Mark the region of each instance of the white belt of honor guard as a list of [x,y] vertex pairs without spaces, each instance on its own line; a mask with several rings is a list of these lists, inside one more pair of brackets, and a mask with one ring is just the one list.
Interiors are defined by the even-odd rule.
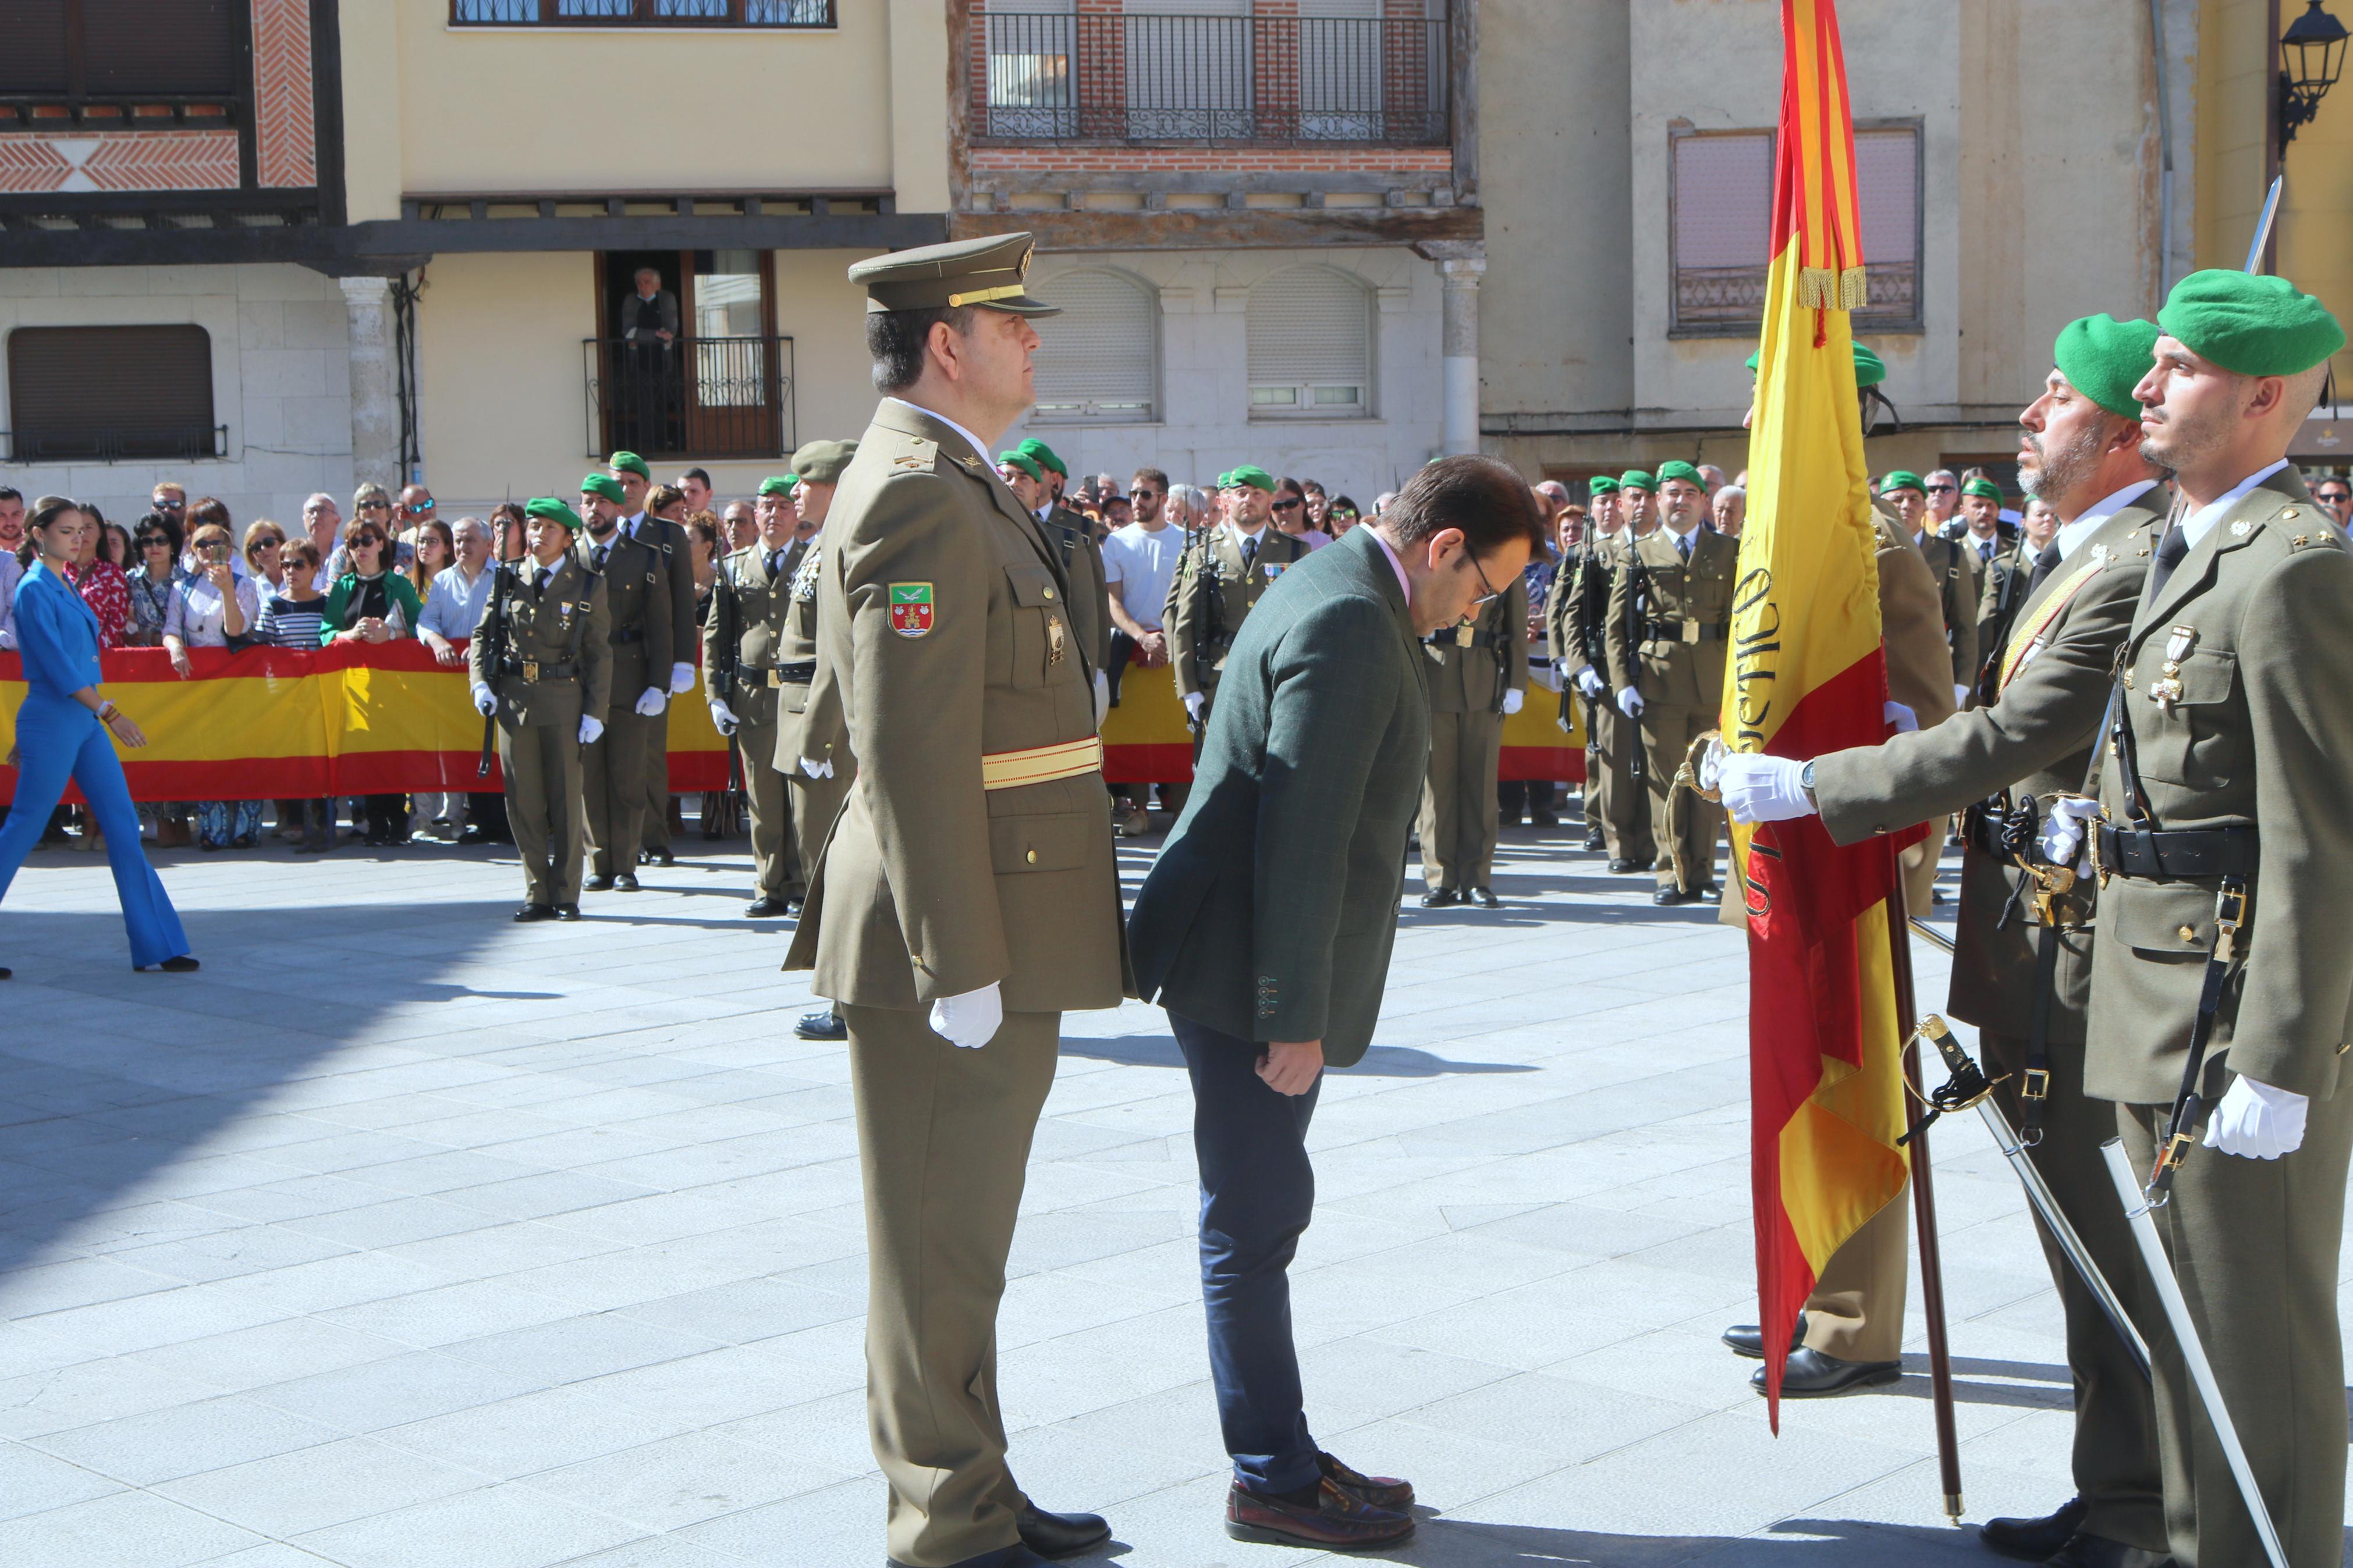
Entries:
[[989,792],[1101,773],[1103,751],[1100,736],[1090,736],[1082,740],[1004,752],[984,754],[982,761],[984,789]]

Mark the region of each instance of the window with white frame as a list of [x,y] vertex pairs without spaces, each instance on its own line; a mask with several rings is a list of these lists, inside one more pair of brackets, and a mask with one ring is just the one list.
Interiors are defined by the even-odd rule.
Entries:
[[1158,310],[1155,294],[1127,278],[1107,270],[1089,269],[1062,274],[1035,286],[1036,296],[1060,308],[1060,315],[1036,319],[1041,342],[1035,359],[1036,416],[1048,421],[1149,422],[1158,418]]
[[1358,281],[1327,268],[1308,266],[1279,272],[1250,289],[1247,321],[1247,363],[1251,417],[1359,418],[1371,413],[1373,321],[1371,295]]

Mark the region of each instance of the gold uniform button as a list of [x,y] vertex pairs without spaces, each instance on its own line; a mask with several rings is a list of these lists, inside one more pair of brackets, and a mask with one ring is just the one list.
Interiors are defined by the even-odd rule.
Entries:
[[1025,852],[1025,861],[1034,865],[1038,859],[1038,852],[1032,847]]
[[1055,592],[1050,586],[1042,590],[1042,597],[1050,602],[1055,596]]
[[2186,942],[2194,942],[2196,934],[2194,927],[2190,925],[2185,924],[2178,928],[2178,937]]

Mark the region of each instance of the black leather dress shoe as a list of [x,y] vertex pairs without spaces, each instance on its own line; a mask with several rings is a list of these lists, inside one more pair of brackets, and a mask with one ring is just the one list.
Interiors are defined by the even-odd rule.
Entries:
[[545,921],[556,918],[556,910],[553,906],[536,903],[527,903],[516,911],[512,920],[519,923]]
[[1673,886],[1662,886],[1655,890],[1651,900],[1655,906],[1665,907],[1676,906],[1690,900],[1691,897]]
[[614,890],[624,892],[636,892],[640,890],[638,880],[633,873],[622,872],[611,879]]
[[586,878],[582,885],[584,891],[602,891],[612,890],[615,885],[615,879],[611,875],[593,874]]
[[582,918],[579,907],[576,903],[562,903],[554,906],[555,918],[561,921],[577,921]]
[[2035,1518],[2012,1517],[1994,1518],[1978,1527],[1981,1542],[1994,1552],[2024,1561],[2042,1563],[2066,1545],[2088,1514],[2088,1504],[2078,1495],[2050,1515]]
[[783,917],[791,912],[791,906],[786,900],[764,895],[751,901],[745,906],[744,914],[747,919],[770,919]]
[[1641,865],[1631,858],[1620,858],[1611,859],[1607,864],[1606,869],[1609,874],[1618,875],[1631,874],[1639,870],[1649,869],[1647,866]]
[[[1747,1359],[1763,1360],[1762,1328],[1756,1324],[1740,1324],[1727,1329],[1720,1338],[1736,1354]],[[1805,1314],[1799,1312],[1794,1323],[1788,1350],[1793,1353],[1801,1348],[1806,1327]]]
[[1317,1459],[1322,1477],[1373,1507],[1406,1514],[1415,1502],[1415,1493],[1410,1482],[1398,1478],[1368,1476],[1356,1470],[1327,1452],[1318,1451]]
[[1320,1482],[1314,1504],[1300,1505],[1249,1491],[1238,1484],[1229,1487],[1225,1522],[1226,1533],[1234,1540],[1261,1543],[1338,1550],[1361,1550],[1388,1545],[1412,1533],[1416,1522],[1411,1515],[1372,1507],[1329,1479]]
[[1102,1516],[1091,1513],[1063,1513],[1042,1510],[1027,1500],[1016,1518],[1022,1545],[1040,1557],[1054,1558],[1068,1556],[1091,1549],[1111,1539],[1111,1527]]
[[[1802,1348],[1788,1355],[1780,1393],[1783,1398],[1828,1397],[1857,1388],[1899,1381],[1902,1374],[1901,1362],[1849,1362],[1811,1348]],[[1751,1376],[1752,1387],[1761,1394],[1766,1391],[1766,1369],[1761,1367]]]
[[828,1010],[803,1016],[795,1025],[793,1032],[799,1038],[814,1040],[842,1041],[847,1039],[846,1021],[839,1015]]
[[2169,1552],[2150,1551],[2079,1532],[2045,1561],[2046,1568],[2170,1568],[2173,1560]]
[[1493,909],[1500,907],[1497,895],[1490,889],[1482,886],[1471,888],[1468,894],[1469,900],[1482,908]]
[[1582,848],[1588,852],[1598,852],[1606,848],[1606,838],[1602,829],[1595,828],[1588,831],[1582,841]]
[[645,857],[645,863],[667,868],[675,866],[674,851],[667,847],[648,851]]
[[1456,889],[1442,887],[1427,891],[1420,897],[1419,903],[1421,907],[1428,909],[1452,907],[1463,901],[1461,894]]

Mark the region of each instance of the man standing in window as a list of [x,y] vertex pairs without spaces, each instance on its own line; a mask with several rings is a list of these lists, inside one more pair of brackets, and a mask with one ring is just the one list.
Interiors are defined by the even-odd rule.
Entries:
[[635,292],[619,306],[616,330],[623,342],[614,432],[631,445],[655,450],[676,449],[684,443],[670,438],[669,423],[679,373],[674,343],[680,332],[681,317],[677,295],[662,288],[659,271],[644,266],[634,276]]

